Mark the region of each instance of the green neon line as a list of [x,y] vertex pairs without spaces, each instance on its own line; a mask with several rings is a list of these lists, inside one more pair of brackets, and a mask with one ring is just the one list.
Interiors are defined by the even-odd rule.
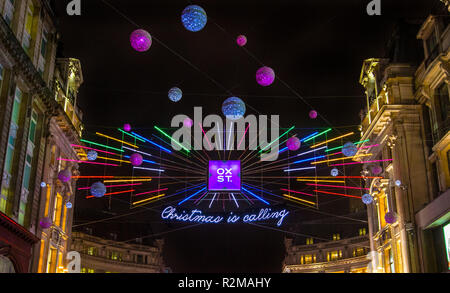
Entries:
[[[340,147],[336,147],[331,149],[326,150],[325,152],[328,152],[339,149],[341,149],[345,146],[338,146]],[[353,144],[357,145],[370,141],[368,138],[367,140],[356,142]]]
[[146,141],[142,139],[130,134],[123,130],[119,128],[118,129],[119,131],[135,139],[139,140],[143,142],[144,142]]
[[282,137],[296,127],[294,126],[292,126],[292,127],[280,136],[275,140],[265,147],[259,151],[259,153],[263,152],[266,148],[270,147],[271,145],[277,141]]
[[108,146],[93,142],[87,140],[81,139],[81,141],[87,143],[95,145],[109,149],[115,150],[120,152],[124,152],[124,150]]
[[315,138],[320,136],[331,131],[332,129],[330,128],[326,130],[308,139],[302,142],[307,142],[314,139]]
[[170,139],[184,149],[189,153],[191,151],[188,149],[177,141],[163,131],[159,128],[156,126],[154,126],[154,128]]

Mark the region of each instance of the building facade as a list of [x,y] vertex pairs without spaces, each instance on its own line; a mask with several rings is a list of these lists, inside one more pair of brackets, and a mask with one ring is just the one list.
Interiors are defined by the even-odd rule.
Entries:
[[[2,176],[0,183],[0,267],[3,271],[25,272],[36,271],[33,256],[37,256],[35,249],[41,244],[39,240],[46,235],[55,235],[52,230],[42,231],[39,222],[43,214],[52,213],[53,209],[45,211],[44,207],[54,202],[58,194],[53,192],[48,193],[49,189],[55,190],[54,178],[48,170],[51,147],[49,136],[56,137],[57,143],[65,149],[70,157],[75,152],[66,149],[71,146],[66,142],[75,142],[73,135],[78,136],[76,129],[80,127],[55,96],[55,79],[60,80],[60,76],[64,79],[65,73],[62,66],[56,66],[57,33],[55,27],[55,17],[50,0],[0,0],[0,75],[0,172]],[[59,75],[54,74],[57,67]],[[44,187],[40,187],[42,182],[46,183]],[[70,217],[69,212],[65,216]],[[52,220],[56,221],[54,215]]]
[[335,234],[334,236],[336,240],[314,244],[313,239],[309,239],[306,245],[293,245],[292,239],[285,239],[286,255],[283,264],[283,273],[366,273],[370,260],[367,256],[369,249],[369,238],[365,235],[343,239],[337,239]]
[[81,273],[161,273],[166,271],[163,261],[162,252],[163,240],[156,240],[156,246],[152,246],[132,244],[105,239],[80,232],[72,232],[72,240],[71,249],[80,253],[81,257]]
[[[380,165],[382,169],[381,178],[366,180],[366,187],[370,188],[373,201],[368,207],[370,245],[376,265],[375,272],[394,273],[437,272],[448,271],[448,264],[439,263],[439,259],[445,259],[443,228],[449,221],[450,201],[447,193],[448,167],[448,158],[446,153],[450,147],[445,139],[448,132],[448,113],[449,97],[448,78],[450,31],[447,17],[438,17],[430,16],[424,24],[414,32],[423,42],[425,60],[419,60],[409,53],[407,57],[401,52],[414,52],[416,35],[412,37],[408,32],[416,26],[405,26],[395,38],[389,58],[374,58],[364,61],[360,81],[364,88],[367,98],[367,113],[360,127],[362,140],[368,139],[373,147],[359,150],[357,155],[372,153],[363,161],[380,161],[375,163],[364,163],[362,174],[371,174],[372,167]],[[440,225],[440,232],[426,231]],[[399,39],[399,35],[408,40]]]

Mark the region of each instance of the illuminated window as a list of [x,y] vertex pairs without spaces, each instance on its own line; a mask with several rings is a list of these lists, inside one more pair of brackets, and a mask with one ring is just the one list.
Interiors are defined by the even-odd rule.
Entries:
[[22,45],[25,50],[29,55],[30,53],[29,49],[31,45],[32,35],[33,16],[34,12],[34,6],[30,0],[30,3],[27,9],[25,20],[25,27],[23,36]]
[[402,273],[403,271],[403,267],[402,263],[403,263],[402,259],[401,242],[400,240],[397,240],[396,245],[396,264],[397,272]]
[[87,273],[87,269],[83,267],[82,269],[81,267],[80,273]]
[[122,261],[122,254],[118,252],[114,251],[111,251],[110,254],[110,258],[113,260]]
[[380,229],[382,229],[386,226],[385,215],[388,211],[387,198],[385,194],[383,193],[384,194],[380,194],[378,204],[378,214],[380,225]]
[[309,245],[315,244],[314,243],[314,239],[312,238],[307,238],[306,240],[306,244]]
[[95,273],[94,269],[89,269],[88,267],[87,272],[88,273]]
[[88,247],[87,252],[87,254],[94,256],[98,255],[97,254],[97,248],[92,247]]
[[61,226],[61,222],[62,206],[63,199],[59,193],[58,192],[56,198],[55,203],[54,214],[54,218],[53,220],[55,225],[59,227]]
[[387,247],[384,252],[385,262],[384,261],[385,268],[385,272],[388,273],[395,273],[394,257],[393,254],[391,247]]
[[51,247],[49,251],[49,255],[48,259],[49,261],[47,267],[47,273],[56,273],[57,261],[57,249],[52,247]]
[[359,248],[354,248],[353,251],[353,257],[363,256],[366,255],[366,249],[362,247],[357,247]]
[[334,251],[331,251],[327,253],[327,261],[334,261],[338,260],[342,258],[342,250],[338,250]]
[[334,234],[333,235],[333,241],[336,241],[341,239],[340,236],[340,234],[338,233]]
[[360,228],[359,231],[359,236],[363,236],[366,235],[366,228]]

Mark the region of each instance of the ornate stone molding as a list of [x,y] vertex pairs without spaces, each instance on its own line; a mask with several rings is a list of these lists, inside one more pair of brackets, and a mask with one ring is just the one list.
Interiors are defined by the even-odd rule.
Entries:
[[449,13],[450,11],[450,0],[439,0],[444,3],[444,6],[445,4],[448,8]]

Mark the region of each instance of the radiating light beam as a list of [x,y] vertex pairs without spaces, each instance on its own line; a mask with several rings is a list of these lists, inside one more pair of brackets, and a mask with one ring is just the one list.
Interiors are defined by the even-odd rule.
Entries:
[[123,144],[129,145],[136,148],[140,148],[137,145],[130,143],[127,142],[110,136],[97,132],[96,131],[96,135],[119,142]]
[[265,147],[260,150],[259,153],[263,152],[266,148],[270,147],[271,145],[277,141],[282,137],[288,133],[293,129],[296,127],[294,126],[293,126],[284,133],[280,136]]
[[350,132],[350,133],[345,134],[338,137],[333,138],[329,140],[324,141],[316,144],[312,146],[311,147],[311,148],[315,148],[321,145],[326,144],[330,142],[335,141],[342,138],[349,136],[354,134],[354,132]]
[[[155,164],[159,165],[159,164],[153,161],[143,159],[143,162]],[[129,158],[130,158],[130,156],[125,155],[122,157]]]
[[291,172],[296,171],[307,170],[316,169],[316,167],[305,167],[303,168],[289,169],[285,169],[284,172]]
[[215,193],[209,205],[209,207],[210,209],[216,197],[217,193]]
[[[142,183],[137,183],[133,184],[126,184],[114,185],[104,186],[107,188],[124,187],[127,186],[133,186],[142,185]],[[89,187],[83,187],[77,189],[79,190],[89,190],[91,189],[90,185]]]
[[255,197],[256,198],[268,205],[269,205],[271,204],[260,197],[248,190],[243,187],[241,187],[242,189],[243,190],[249,193]]
[[105,180],[104,183],[111,183],[128,182],[148,182],[153,180],[151,179],[119,179],[115,180]]
[[119,128],[118,129],[119,131],[135,139],[139,140],[143,142],[144,142],[146,141],[129,133]]
[[328,129],[318,134],[308,138],[303,141],[303,142],[307,142],[316,138],[331,131],[333,129],[331,128]]
[[[341,149],[345,146],[340,146],[326,150],[326,152],[328,152],[339,149]],[[362,144],[371,140],[368,139],[366,140],[353,143],[356,145]]]
[[148,194],[154,193],[162,191],[165,191],[169,189],[167,188],[163,188],[165,189],[160,189],[146,192],[135,194],[135,196],[143,195]]
[[[104,196],[113,195],[128,193],[136,191],[133,189],[131,190],[121,191],[119,192],[105,193]],[[90,198],[94,198],[94,196],[88,196],[85,198],[89,199]]]
[[201,192],[207,189],[206,188],[205,186],[204,188],[203,188],[195,193],[186,198],[177,204],[179,205],[183,204],[185,202]]
[[161,149],[162,150],[164,150],[166,152],[171,153],[173,152],[166,148],[165,148],[158,144],[134,132],[132,132],[132,134],[143,139],[147,142]]
[[295,164],[304,162],[313,161],[319,159],[327,157],[323,155],[324,156],[319,156],[307,159],[296,161],[290,164]]
[[165,196],[165,194],[162,194],[146,199],[131,203],[134,205],[138,205],[137,204],[150,201],[155,199],[160,198],[164,196]]
[[323,180],[307,179],[297,179],[297,181],[302,182],[320,182],[337,183],[345,183],[345,181],[341,180]]
[[317,205],[315,204],[317,203],[309,201],[295,197],[291,196],[287,194],[283,194],[283,196],[288,198],[303,202],[313,205]]
[[296,155],[296,157],[311,153],[316,152],[320,150],[328,148],[326,147],[328,146],[323,146],[325,147],[322,147],[312,150],[304,152],[300,154]]
[[76,147],[82,148],[85,149],[92,150],[103,153],[119,156],[120,156],[122,155],[118,154],[97,149],[84,146],[79,145],[71,144],[71,146]]
[[361,199],[361,197],[357,196],[350,195],[346,194],[337,193],[324,191],[314,190],[316,192],[327,194],[342,196],[346,197],[357,198]]
[[314,186],[325,187],[338,188],[349,189],[366,190],[370,190],[370,188],[355,187],[345,186],[330,185],[318,184],[308,183],[305,185]]
[[312,194],[311,194],[298,191],[297,191],[286,189],[281,188],[280,190],[285,191],[292,193],[295,193],[309,196],[313,197],[317,196]]
[[122,146],[122,148],[129,150],[133,152],[138,153],[149,156],[153,156],[152,155],[145,152],[139,151],[131,148],[125,147],[127,146]]
[[314,136],[320,132],[315,132],[310,135],[300,140],[302,142],[303,142],[308,139]]
[[245,137],[246,134],[250,126],[250,123],[249,123],[241,139],[237,148],[238,150],[240,146]]
[[344,157],[332,159],[325,160],[321,161],[313,162],[310,164],[319,164],[324,163],[337,161],[342,160],[349,159],[353,159],[361,157],[372,156],[372,154],[364,154],[360,155],[352,156],[348,157]]
[[169,135],[159,128],[160,127],[155,126],[153,127],[157,130],[172,141],[174,142],[189,153],[191,151],[188,149],[176,140],[174,139]]
[[80,163],[92,164],[97,165],[114,166],[120,166],[116,164],[103,163],[97,162],[85,161],[75,160],[69,159],[59,158],[56,160],[62,161],[66,161]]
[[108,146],[98,143],[90,141],[84,139],[80,139],[81,142],[84,142],[90,144],[95,145],[109,149],[115,150],[121,152],[125,152],[121,149],[120,149],[113,147]]
[[164,172],[164,170],[160,169],[149,168],[141,167],[133,167],[133,169],[145,170],[150,171]]
[[238,209],[239,207],[239,205],[233,193],[231,193],[231,195],[237,207]]
[[329,166],[339,166],[348,165],[359,164],[372,163],[377,162],[392,161],[392,159],[384,159],[386,160],[380,160],[368,161],[354,162],[350,163],[334,164]]

